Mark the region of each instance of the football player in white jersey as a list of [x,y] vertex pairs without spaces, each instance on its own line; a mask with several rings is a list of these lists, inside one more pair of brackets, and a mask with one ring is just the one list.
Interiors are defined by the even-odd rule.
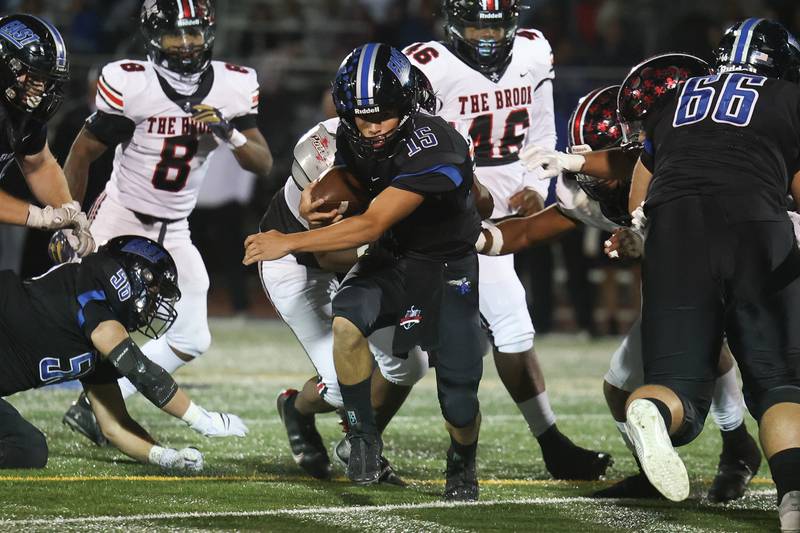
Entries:
[[[538,30],[517,28],[519,9],[518,0],[444,0],[446,41],[413,44],[405,50],[412,62],[426,74],[439,101],[438,115],[472,138],[475,152],[476,176],[495,198],[492,218],[529,214],[541,207],[542,198],[546,197],[547,184],[536,173],[527,172],[516,155],[527,143],[555,147],[556,139],[552,93],[553,71],[551,46]],[[513,256],[496,257],[480,256],[480,312],[489,329],[493,343],[495,365],[504,384],[540,444],[547,469],[557,479],[598,479],[612,462],[609,455],[578,447],[558,430],[545,388],[545,382],[533,347],[534,329],[527,308],[524,289],[514,270]]]
[[[115,147],[115,156],[111,178],[90,212],[92,232],[98,244],[123,233],[146,236],[164,245],[176,261],[182,298],[178,306],[178,318],[167,336],[147,342],[141,349],[151,359],[170,372],[206,352],[211,340],[207,322],[206,295],[210,281],[200,254],[191,241],[187,218],[193,209],[206,172],[208,155],[215,149],[231,150],[242,168],[263,176],[269,173],[273,161],[268,147],[256,126],[259,87],[255,70],[211,59],[215,33],[215,15],[212,0],[145,0],[141,10],[141,27],[147,50],[147,60],[121,60],[104,65],[98,83],[97,112],[90,116],[73,145],[64,168],[74,197],[84,198],[89,165],[107,149]],[[64,422],[93,440],[100,440],[83,395],[65,415]],[[136,388],[123,379],[120,384],[124,397],[134,393]]]

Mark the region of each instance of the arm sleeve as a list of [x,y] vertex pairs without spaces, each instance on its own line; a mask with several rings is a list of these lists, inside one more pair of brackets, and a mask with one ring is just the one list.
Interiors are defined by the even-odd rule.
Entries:
[[232,119],[231,123],[234,127],[240,131],[244,131],[250,129],[257,128],[257,114],[253,113],[250,114],[238,116]]
[[37,125],[27,137],[20,143],[17,154],[23,156],[37,154],[43,150],[47,141],[47,125],[44,124]]
[[428,168],[415,173],[401,174],[392,179],[391,186],[424,195],[448,192],[454,190],[460,186],[464,181],[460,170],[455,165],[445,164]]
[[85,124],[87,129],[99,140],[104,144],[111,147],[127,141],[131,139],[136,127],[135,123],[130,119],[122,115],[109,113],[98,110],[87,119]]

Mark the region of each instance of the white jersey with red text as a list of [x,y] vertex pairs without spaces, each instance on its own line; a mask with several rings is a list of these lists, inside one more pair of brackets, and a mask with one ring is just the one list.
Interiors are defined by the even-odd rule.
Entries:
[[548,182],[538,179],[539,172],[527,172],[519,162],[517,154],[524,145],[533,144],[555,149],[556,138],[552,92],[553,67],[551,46],[540,31],[529,29],[521,29],[516,32],[510,63],[502,74],[488,77],[470,67],[443,43],[434,41],[412,45],[404,50],[411,62],[422,70],[428,78],[437,97],[437,114],[452,124],[458,130],[472,138],[478,179],[491,191],[495,201],[493,218],[512,214],[507,204],[510,197],[525,187],[533,188],[546,198]]
[[206,172],[208,155],[219,146],[206,126],[195,123],[187,109],[190,105],[202,103],[217,108],[227,120],[256,114],[258,102],[258,83],[254,69],[212,60],[211,66],[201,80],[197,92],[189,97],[180,95],[158,76],[152,62],[126,59],[107,64],[101,71],[96,100],[98,111],[125,116],[136,125],[131,139],[116,146],[111,178],[106,187],[106,195],[133,211],[158,218],[171,219],[185,219],[195,206],[198,193]]

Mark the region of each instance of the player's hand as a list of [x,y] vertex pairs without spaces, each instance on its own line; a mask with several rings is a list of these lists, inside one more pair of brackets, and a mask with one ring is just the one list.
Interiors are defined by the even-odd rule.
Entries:
[[206,125],[213,134],[222,141],[226,142],[230,141],[235,129],[231,123],[223,116],[219,109],[206,104],[197,104],[191,106],[192,120],[199,123]]
[[249,430],[242,420],[237,415],[224,413],[206,411],[205,409],[192,403],[183,418],[189,425],[194,430],[207,437],[226,437],[231,436],[244,437]]
[[315,201],[312,200],[312,192],[319,182],[314,180],[301,192],[301,200],[299,208],[300,216],[307,221],[310,229],[321,227],[337,222],[343,218],[343,216],[339,209],[332,210],[327,212],[318,210],[320,206],[324,203],[324,199],[320,198]]
[[585,159],[584,155],[574,154],[569,154],[534,145],[526,145],[519,153],[520,160],[528,171],[533,171],[539,168],[544,169],[540,179],[549,179],[558,175],[565,171],[570,172],[579,172],[583,166]]
[[249,265],[259,261],[269,261],[279,259],[291,253],[291,250],[287,244],[287,239],[289,236],[275,230],[249,235],[245,241],[245,253],[243,261],[243,265]]
[[76,201],[65,203],[60,207],[47,206],[43,208],[33,205],[29,205],[28,216],[26,222],[26,226],[38,229],[47,230],[55,230],[67,227],[76,227],[77,223],[76,218],[80,214],[82,214],[80,204]]
[[55,232],[51,238],[48,247],[48,254],[54,264],[59,264],[69,262],[76,262],[80,257],[84,257],[95,250],[95,242],[89,230],[74,230],[70,228],[66,228]]
[[80,258],[83,257],[95,251],[95,242],[90,230],[90,224],[87,216],[84,212],[80,212],[73,218],[73,223],[72,230],[65,230],[68,240],[72,236],[70,243]]
[[526,187],[509,198],[508,204],[510,209],[517,212],[520,216],[529,216],[541,211],[544,207],[544,200],[538,192],[531,188]]
[[155,445],[151,450],[148,457],[148,461],[165,469],[176,470],[185,470],[195,472],[199,472],[203,470],[204,464],[203,454],[197,449],[193,447],[189,447],[178,450],[162,447]]
[[643,257],[644,241],[641,234],[629,228],[619,228],[604,244],[604,252],[609,258],[616,259],[620,258],[633,259]]

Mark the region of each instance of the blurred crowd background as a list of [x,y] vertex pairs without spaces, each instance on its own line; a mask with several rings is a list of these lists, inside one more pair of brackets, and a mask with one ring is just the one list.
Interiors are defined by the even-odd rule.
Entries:
[[[255,271],[240,266],[243,236],[253,231],[272,196],[287,179],[295,140],[316,122],[333,114],[327,89],[340,61],[350,49],[367,41],[382,41],[400,48],[415,42],[442,38],[441,0],[217,0],[217,38],[214,57],[257,68],[262,92],[258,121],[277,161],[270,176],[253,176],[241,171],[224,148],[216,153],[197,210],[190,219],[194,240],[203,253],[211,275],[210,313],[243,317],[270,314]],[[800,30],[800,2],[793,0],[521,0],[525,6],[519,26],[540,29],[552,44],[556,66],[555,99],[559,146],[563,147],[567,120],[579,97],[597,87],[619,83],[632,65],[655,53],[683,50],[708,60],[724,29],[736,20],[757,15],[778,20],[797,35]],[[601,243],[607,237],[592,229],[574,232],[559,242],[518,255],[516,265],[527,287],[537,332],[578,331],[587,336],[622,333],[639,312],[638,267],[603,259]],[[144,57],[138,26],[139,0],[0,0],[1,13],[25,12],[47,17],[62,31],[71,54],[72,74],[69,97],[50,127],[51,148],[62,163],[85,118],[93,111],[97,69],[109,60]],[[50,266],[46,253],[47,235],[22,228],[0,230],[0,266],[35,276]],[[87,209],[110,175],[112,151],[92,167]],[[9,172],[1,186],[15,195],[30,196],[18,172]]]

